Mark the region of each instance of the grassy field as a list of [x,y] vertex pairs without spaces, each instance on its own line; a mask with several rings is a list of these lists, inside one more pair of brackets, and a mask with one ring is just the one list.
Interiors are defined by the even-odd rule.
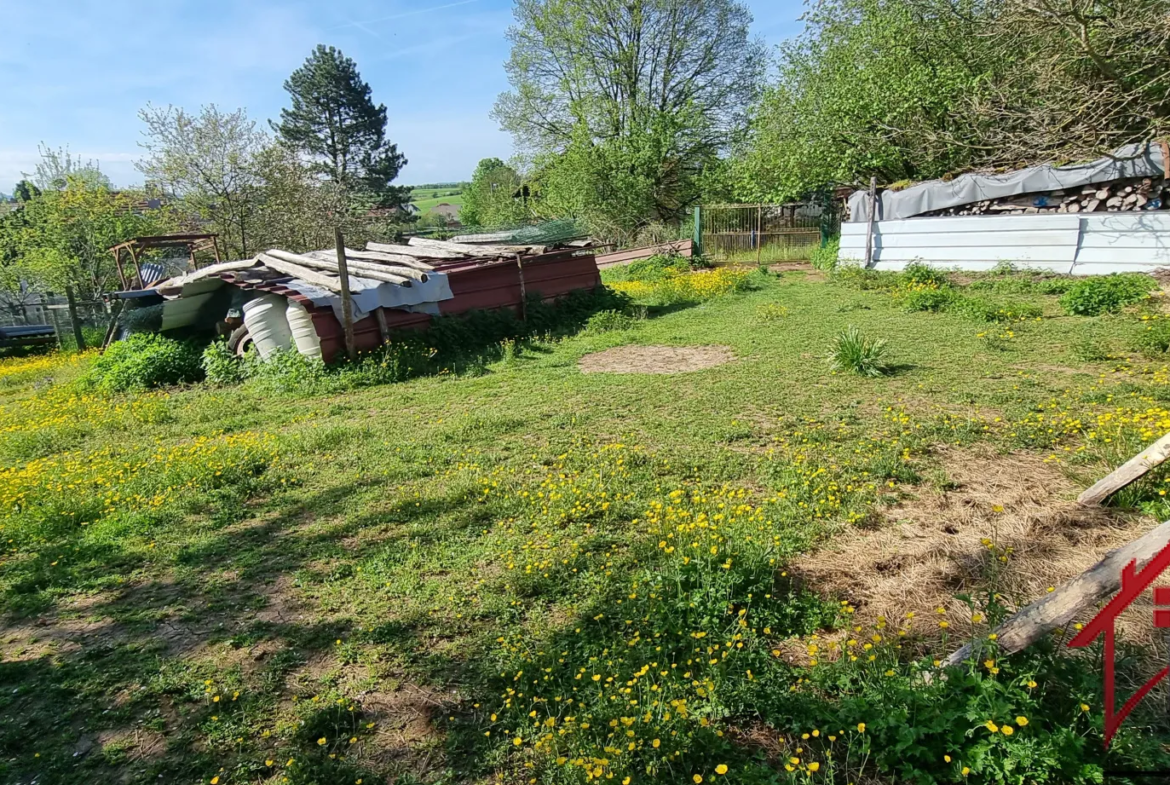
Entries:
[[[719,272],[638,279],[616,272],[611,281],[643,306],[598,317],[578,336],[510,343],[471,369],[316,397],[252,385],[174,389],[109,398],[81,392],[74,382],[92,360],[78,355],[0,361],[0,489],[6,550],[0,562],[0,781],[18,783],[448,783],[957,782],[1094,781],[1106,765],[1164,765],[1165,720],[1135,714],[1105,757],[1097,660],[1059,654],[1050,643],[1009,659],[989,650],[951,679],[923,683],[921,671],[968,632],[983,638],[1007,606],[1035,598],[1008,592],[1071,570],[1011,537],[1009,492],[954,523],[962,536],[945,548],[966,582],[924,588],[897,617],[815,578],[841,544],[890,534],[920,501],[958,492],[951,467],[1015,460],[1017,489],[1051,476],[1057,505],[1170,425],[1170,368],[1131,348],[1164,319],[1157,296],[1112,316],[1067,316],[1057,303],[1060,287],[1012,275],[962,287],[965,307],[914,311],[932,285],[901,278]],[[732,362],[687,374],[581,373],[581,357],[624,347],[727,347]],[[1159,474],[1077,529],[1086,565],[1098,557],[1091,532],[1135,531],[1168,517]],[[888,341],[890,372],[875,379],[830,372],[824,354],[847,326]]]
[[[417,206],[420,210],[424,214],[437,205],[445,203],[461,207],[463,199],[460,185],[454,185],[440,188],[413,189],[411,193],[411,202]],[[439,196],[433,196],[437,192]]]

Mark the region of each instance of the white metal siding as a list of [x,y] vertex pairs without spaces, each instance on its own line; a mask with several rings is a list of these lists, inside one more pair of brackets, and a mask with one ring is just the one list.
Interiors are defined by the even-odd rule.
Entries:
[[[874,223],[874,256],[876,269],[900,270],[913,261],[974,271],[986,270],[1005,260],[1022,267],[1085,275],[1130,271],[1147,271],[1170,265],[1170,213],[1109,213],[1085,215],[1052,214],[994,217],[981,216],[909,219]],[[865,254],[866,223],[842,224],[841,260],[862,260]]]

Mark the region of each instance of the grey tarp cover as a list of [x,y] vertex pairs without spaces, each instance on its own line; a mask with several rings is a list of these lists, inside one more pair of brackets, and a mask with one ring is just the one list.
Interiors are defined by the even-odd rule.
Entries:
[[[987,200],[1055,190],[1075,188],[1125,178],[1163,176],[1163,152],[1160,144],[1133,144],[1118,149],[1112,157],[1105,157],[1091,162],[1062,166],[1042,165],[1000,175],[966,174],[949,181],[934,180],[899,191],[886,191],[879,194],[877,220],[897,220]],[[869,191],[856,191],[849,198],[850,222],[869,221]]]

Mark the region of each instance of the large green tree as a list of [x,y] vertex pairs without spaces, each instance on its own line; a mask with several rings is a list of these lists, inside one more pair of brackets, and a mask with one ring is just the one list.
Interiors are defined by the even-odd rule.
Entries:
[[380,233],[371,231],[373,224],[370,219],[371,198],[362,199],[349,192],[336,182],[321,178],[294,150],[278,142],[260,151],[254,159],[253,170],[259,184],[256,192],[253,219],[255,236],[264,248],[273,247],[295,252],[301,252],[333,247],[335,226],[341,228],[348,245],[361,247],[367,239],[383,239]]
[[268,144],[268,139],[247,116],[245,110],[223,111],[213,105],[205,106],[196,115],[171,106],[162,108],[149,105],[138,114],[145,125],[143,147],[149,155],[136,165],[147,178],[181,200],[186,210],[212,223],[232,257],[245,257],[257,250],[254,223],[262,182],[257,170],[257,157]]
[[387,112],[385,104],[373,104],[371,87],[362,79],[354,62],[335,48],[319,45],[301,67],[283,84],[290,97],[292,107],[282,110],[280,123],[273,126],[287,146],[312,156],[319,171],[346,189],[359,189],[374,194],[382,207],[398,206],[409,200],[409,189],[391,185],[407,160],[386,137]]
[[[576,216],[610,226],[628,226],[675,219],[697,196],[696,183],[705,167],[729,147],[743,127],[746,111],[757,95],[765,63],[765,48],[748,32],[752,16],[737,0],[516,0],[515,24],[508,33],[513,48],[506,69],[513,89],[499,97],[493,114],[525,153],[539,160],[541,195],[552,203],[577,204]],[[636,197],[590,199],[581,182],[638,184]],[[638,158],[636,166],[627,165],[626,155]]]
[[1151,140],[1170,132],[1170,21],[1165,0],[816,0],[807,14],[804,34],[780,48],[778,75],[753,113],[750,142],[738,151],[734,165],[738,195],[745,200],[788,200],[833,183],[862,185],[875,175],[882,184],[934,178],[973,169],[1011,168],[1048,161],[1067,161],[1097,156],[1128,142]]
[[463,191],[464,200],[460,212],[460,221],[466,226],[502,226],[517,223],[528,217],[527,200],[522,190],[524,182],[516,170],[498,158],[490,158],[479,161],[471,182]]

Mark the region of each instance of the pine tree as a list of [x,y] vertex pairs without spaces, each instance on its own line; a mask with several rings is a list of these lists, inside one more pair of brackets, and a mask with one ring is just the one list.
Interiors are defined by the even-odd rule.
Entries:
[[409,189],[390,185],[407,161],[385,137],[387,114],[385,104],[373,104],[370,86],[362,80],[355,63],[335,48],[319,45],[306,61],[283,85],[291,98],[291,109],[282,109],[280,123],[272,125],[283,140],[295,149],[310,154],[317,162],[316,169],[347,189],[364,190],[374,195],[382,207],[398,206],[409,200]]

